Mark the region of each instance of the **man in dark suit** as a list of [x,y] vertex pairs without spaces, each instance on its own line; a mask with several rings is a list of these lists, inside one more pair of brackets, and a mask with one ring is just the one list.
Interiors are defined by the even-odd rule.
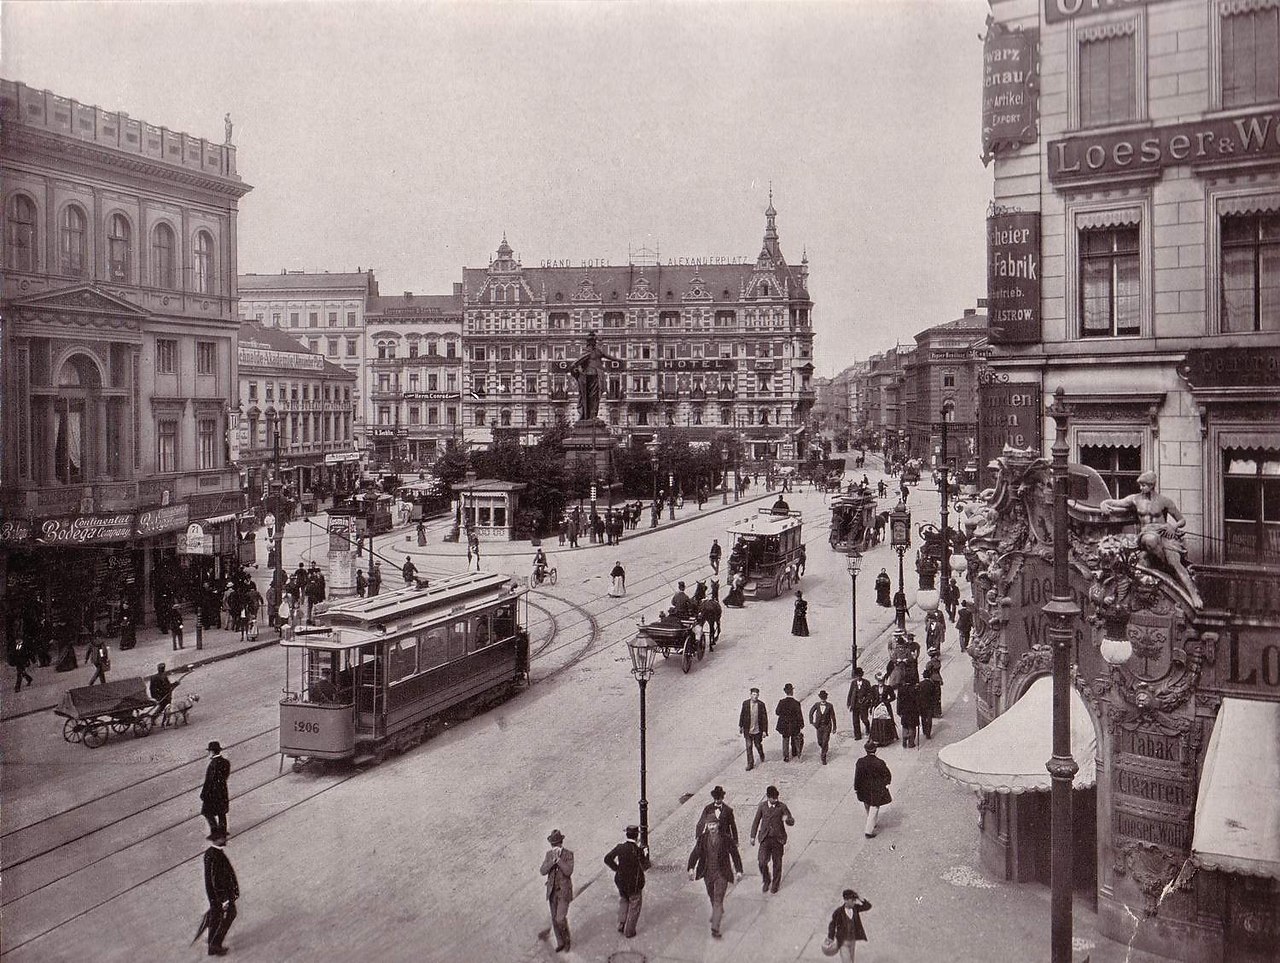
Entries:
[[211,844],[205,851],[203,861],[205,885],[209,905],[208,912],[208,955],[220,956],[228,953],[222,943],[236,916],[236,901],[239,896],[238,881],[233,868],[224,851],[227,838],[226,833],[217,833],[210,837]]
[[842,894],[843,902],[833,913],[828,928],[827,939],[835,943],[839,950],[843,963],[853,963],[855,945],[857,941],[867,941],[867,936],[860,918],[860,913],[871,909],[872,905],[868,900],[862,899],[853,889],[845,889]]
[[876,755],[877,747],[875,742],[869,740],[865,745],[865,756],[856,762],[854,784],[855,794],[859,801],[863,803],[866,811],[865,837],[870,838],[875,836],[879,810],[881,806],[889,804],[892,800],[889,788],[891,781],[891,774],[887,764]]
[[801,704],[793,695],[793,686],[789,683],[784,686],[785,697],[778,702],[776,709],[776,728],[783,740],[784,762],[790,761],[791,757],[800,758],[803,746],[804,715]]
[[835,708],[828,700],[828,693],[823,689],[819,694],[819,701],[812,706],[809,711],[809,721],[817,729],[817,738],[821,751],[821,761],[822,765],[827,765],[830,735],[837,729]]
[[575,855],[563,846],[565,836],[558,830],[554,830],[547,838],[552,847],[546,854],[540,868],[540,874],[546,876],[546,891],[553,927],[557,940],[556,952],[568,952],[571,947],[571,937],[567,916],[573,895],[572,875]]
[[765,761],[763,742],[768,733],[768,720],[766,707],[759,699],[759,689],[753,687],[750,691],[750,698],[742,703],[739,722],[739,727],[746,743],[747,762],[746,771],[754,769],[753,750],[758,752],[761,763]]
[[227,835],[227,814],[229,810],[229,800],[228,781],[231,768],[229,761],[221,755],[222,749],[219,742],[213,741],[208,744],[207,749],[211,754],[201,793],[202,808],[201,812],[208,822],[210,829],[209,839],[213,840],[215,835]]
[[706,819],[699,822],[698,838],[689,857],[687,865],[690,880],[703,879],[711,905],[710,923],[712,936],[719,939],[724,899],[729,883],[742,875],[742,861],[736,842],[723,832],[718,822],[713,819]]
[[650,866],[648,852],[638,844],[639,826],[632,825],[626,828],[626,839],[611,850],[604,858],[604,862],[614,873],[615,883],[619,893],[618,932],[629,938],[634,937],[642,905],[643,890],[645,883],[645,872]]
[[869,736],[870,730],[869,712],[876,702],[871,684],[865,678],[861,667],[854,670],[854,678],[850,687],[846,702],[848,708],[852,716],[855,739],[859,740],[863,739],[863,728]]
[[717,785],[711,790],[712,802],[707,804],[700,815],[695,832],[695,841],[702,827],[708,818],[714,818],[726,835],[732,840],[736,846],[739,842],[739,837],[735,814],[732,808],[724,801],[726,793],[723,787]]
[[[795,821],[787,805],[779,800],[779,791],[776,786],[769,786],[766,791],[766,799],[759,804],[751,828],[751,842],[754,846],[759,839],[758,863],[762,877],[762,892],[769,891],[776,893],[780,884],[783,854],[787,837],[786,826],[794,825]],[[772,863],[772,876],[769,870]]]

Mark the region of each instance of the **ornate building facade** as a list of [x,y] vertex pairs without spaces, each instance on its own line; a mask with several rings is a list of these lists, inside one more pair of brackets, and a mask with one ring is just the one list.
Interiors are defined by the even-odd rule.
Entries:
[[0,489],[1,595],[34,618],[34,607],[79,626],[116,624],[124,606],[140,619],[157,583],[177,569],[177,531],[202,519],[234,548],[234,527],[221,531],[242,500],[233,460],[237,378],[236,225],[238,200],[251,189],[239,176],[229,126],[223,143],[181,133],[18,83],[0,80],[0,167],[5,221],[2,288],[4,408]]
[[575,383],[568,369],[583,351],[587,332],[597,331],[601,348],[610,358],[599,414],[613,432],[625,439],[650,440],[662,427],[677,427],[710,438],[718,432],[736,431],[750,459],[792,459],[803,453],[803,430],[815,394],[811,383],[813,334],[807,258],[797,267],[789,266],[780,248],[774,207],[769,203],[762,249],[757,259],[733,263],[645,264],[523,267],[504,238],[489,267],[464,269],[463,294],[464,379],[463,432],[468,443],[485,443],[504,427],[532,435],[550,424],[572,421]]
[[367,313],[370,400],[372,419],[369,430],[375,462],[392,467],[427,467],[452,443],[460,443],[462,435],[463,327],[462,283],[455,283],[453,295],[435,295],[371,296]]

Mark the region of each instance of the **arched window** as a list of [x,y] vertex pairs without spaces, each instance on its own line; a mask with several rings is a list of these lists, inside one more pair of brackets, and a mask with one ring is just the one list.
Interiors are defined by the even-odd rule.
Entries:
[[62,274],[79,277],[83,277],[86,272],[86,227],[87,219],[81,208],[73,204],[64,207],[60,227],[60,269]]
[[198,231],[195,238],[194,266],[195,270],[195,288],[197,292],[207,294],[214,293],[214,249],[213,240],[210,234],[204,231]]
[[15,194],[10,198],[6,215],[6,232],[7,264],[10,269],[20,271],[36,271],[38,266],[37,249],[37,223],[35,203],[24,194]]
[[168,224],[159,223],[153,231],[152,244],[152,256],[153,284],[157,287],[168,289],[176,289],[176,243],[174,231]]
[[108,277],[114,281],[128,281],[130,276],[131,258],[130,244],[131,240],[131,230],[127,218],[121,214],[116,214],[110,217],[108,235]]

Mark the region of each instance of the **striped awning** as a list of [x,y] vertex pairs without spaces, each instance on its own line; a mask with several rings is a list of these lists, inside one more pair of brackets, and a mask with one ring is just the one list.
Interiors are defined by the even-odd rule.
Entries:
[[1085,446],[1111,448],[1142,448],[1144,441],[1144,432],[1139,429],[1082,429],[1076,432],[1077,445],[1081,447]]

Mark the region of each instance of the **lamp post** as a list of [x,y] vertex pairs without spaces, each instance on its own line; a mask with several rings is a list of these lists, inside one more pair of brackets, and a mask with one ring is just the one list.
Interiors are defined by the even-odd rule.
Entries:
[[1069,478],[1067,436],[1069,417],[1062,386],[1055,393],[1054,403],[1046,410],[1055,423],[1056,435],[1052,450],[1052,472],[1054,487],[1053,541],[1053,598],[1042,608],[1049,618],[1048,636],[1052,652],[1052,756],[1046,765],[1051,777],[1051,963],[1070,963],[1072,951],[1072,902],[1073,872],[1072,785],[1078,767],[1071,753],[1070,736],[1070,673],[1074,624],[1081,612],[1070,592],[1067,502]]
[[905,503],[901,501],[890,513],[889,523],[890,527],[891,544],[898,556],[898,590],[895,601],[897,624],[899,630],[905,631],[907,611],[904,578],[904,555],[910,544],[910,536],[911,514]]
[[941,406],[941,442],[942,446],[940,464],[940,502],[941,553],[939,561],[942,572],[942,580],[939,587],[944,588],[949,577],[947,570],[950,556],[949,547],[949,530],[948,485],[949,468],[947,459],[948,455],[948,426],[950,418],[954,415],[955,405],[953,400],[947,398]]
[[856,620],[857,616],[856,595],[856,580],[862,564],[863,558],[860,552],[855,548],[851,548],[847,558],[847,569],[851,579],[851,678],[855,678],[858,667],[858,651]]
[[674,521],[675,517],[675,481],[673,472],[669,472],[668,481],[668,495],[669,519]]
[[721,448],[722,485],[722,505],[728,505],[728,452],[727,448]]
[[633,640],[627,643],[632,662],[631,672],[638,682],[640,697],[640,793],[639,806],[640,828],[640,845],[647,850],[649,830],[648,822],[646,738],[646,688],[648,680],[652,676],[657,652],[644,632],[638,632]]

